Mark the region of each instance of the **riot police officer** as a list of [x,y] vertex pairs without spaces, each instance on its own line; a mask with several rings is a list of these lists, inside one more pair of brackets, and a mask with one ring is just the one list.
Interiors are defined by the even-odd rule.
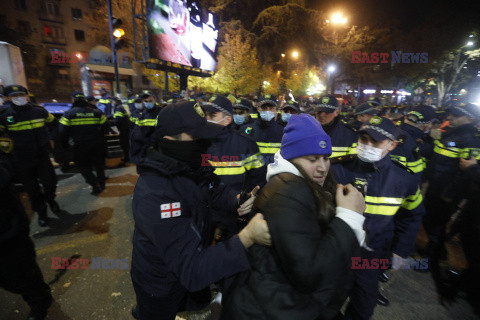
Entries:
[[280,117],[277,117],[277,122],[284,127],[286,126],[292,114],[299,114],[300,112],[299,106],[298,102],[291,100],[289,100],[284,104],[280,110]]
[[[66,144],[69,137],[72,137],[74,144],[74,160],[77,167],[87,183],[93,188],[91,194],[96,195],[102,192],[105,188],[105,167],[104,136],[108,129],[106,122],[107,120],[105,114],[88,103],[83,95],[76,94],[74,98],[74,102],[72,108],[63,115],[60,120],[60,124],[59,133],[61,142]],[[96,172],[96,175],[92,172],[93,168]]]
[[130,153],[129,148],[130,130],[131,124],[130,120],[130,116],[123,105],[119,99],[115,99],[115,105],[113,119],[114,117],[114,123],[118,130],[119,134],[120,145],[122,149],[124,156],[122,159],[124,165],[130,161],[129,159]]
[[[61,210],[55,199],[55,195],[57,179],[50,158],[50,154],[52,147],[50,142],[51,138],[47,129],[47,125],[51,125],[56,121],[55,117],[42,107],[28,103],[27,96],[28,92],[25,88],[19,85],[12,85],[5,88],[4,93],[10,99],[3,107],[0,111],[0,129],[5,129],[7,134],[14,141],[14,153],[16,175],[20,182],[24,187],[29,196],[32,208],[39,216],[38,222],[40,226],[47,226],[49,221],[47,214],[47,202],[52,212],[57,213]],[[40,187],[39,182],[43,185],[43,192]]]

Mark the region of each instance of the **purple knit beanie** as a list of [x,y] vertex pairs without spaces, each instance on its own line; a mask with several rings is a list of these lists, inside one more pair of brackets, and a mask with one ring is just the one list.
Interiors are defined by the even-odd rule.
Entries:
[[332,147],[330,137],[326,134],[321,125],[315,118],[307,114],[302,114],[298,115],[292,115],[284,130],[284,134],[281,143],[280,153],[284,159],[288,160],[299,157],[311,155],[330,155],[332,152]]

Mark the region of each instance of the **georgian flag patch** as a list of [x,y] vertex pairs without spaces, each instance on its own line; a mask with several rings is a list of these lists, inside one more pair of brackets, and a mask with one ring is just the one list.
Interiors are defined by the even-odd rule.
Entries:
[[181,207],[180,202],[173,202],[175,203],[171,203],[161,204],[160,208],[161,210],[161,219],[163,219],[182,216],[181,215]]

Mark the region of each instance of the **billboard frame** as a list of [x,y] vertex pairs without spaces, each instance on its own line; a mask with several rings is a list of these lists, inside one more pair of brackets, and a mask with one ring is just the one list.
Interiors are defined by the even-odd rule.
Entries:
[[[191,67],[168,61],[152,58],[150,55],[149,32],[147,22],[147,0],[131,0],[133,25],[133,35],[134,57],[134,61],[144,65],[147,69],[151,69],[176,73],[183,77],[193,76],[200,77],[209,77],[213,76],[215,72],[198,68]],[[138,6],[139,12],[137,9]]]

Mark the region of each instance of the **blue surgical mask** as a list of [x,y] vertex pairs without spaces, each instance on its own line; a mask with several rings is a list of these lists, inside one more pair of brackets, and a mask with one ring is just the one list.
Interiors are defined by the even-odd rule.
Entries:
[[286,123],[288,122],[291,116],[291,114],[289,113],[283,113],[282,116],[282,121]]
[[270,121],[275,117],[275,113],[271,111],[260,111],[260,116],[262,120],[266,121]]
[[233,119],[235,123],[235,124],[240,125],[242,125],[245,121],[245,116],[236,114],[233,115]]
[[153,102],[144,102],[145,108],[148,109],[152,109],[155,105],[155,103]]

